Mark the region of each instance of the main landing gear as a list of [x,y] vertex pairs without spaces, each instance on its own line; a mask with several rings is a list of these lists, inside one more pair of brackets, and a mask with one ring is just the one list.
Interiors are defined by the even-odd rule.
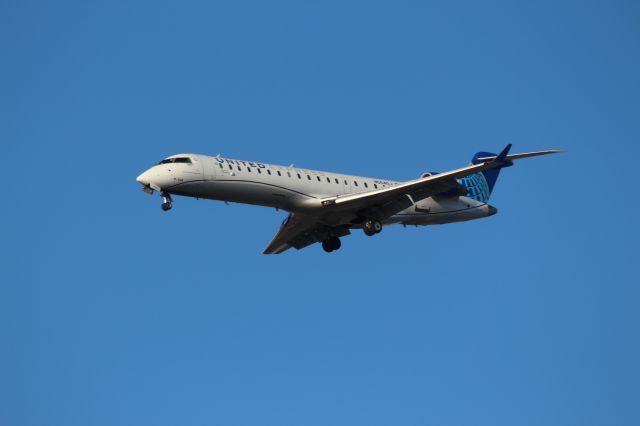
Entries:
[[341,242],[339,238],[337,237],[329,237],[329,238],[323,241],[322,244],[323,249],[327,252],[331,252],[337,250],[341,247]]
[[173,201],[170,194],[166,192],[164,192],[160,195],[163,197],[163,201],[164,201],[161,206],[162,210],[165,211],[169,211],[172,207],[172,203]]
[[372,236],[378,233],[382,230],[382,224],[378,221],[370,220],[368,220],[364,222],[363,229],[364,233],[368,236]]

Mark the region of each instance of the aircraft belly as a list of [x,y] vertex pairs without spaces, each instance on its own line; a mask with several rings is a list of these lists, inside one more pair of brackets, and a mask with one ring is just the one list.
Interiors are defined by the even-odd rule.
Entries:
[[209,181],[187,182],[175,186],[170,189],[172,194],[208,199],[251,204],[286,209],[293,207],[296,203],[300,203],[299,198],[309,198],[298,194],[291,190],[276,186],[258,182],[252,182],[228,180],[218,180],[214,181]]

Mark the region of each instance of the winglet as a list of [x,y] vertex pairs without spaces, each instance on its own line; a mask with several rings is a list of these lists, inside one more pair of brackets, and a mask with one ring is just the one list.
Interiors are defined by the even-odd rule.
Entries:
[[500,152],[493,161],[494,162],[505,162],[507,156],[512,146],[512,144],[507,144],[505,148]]

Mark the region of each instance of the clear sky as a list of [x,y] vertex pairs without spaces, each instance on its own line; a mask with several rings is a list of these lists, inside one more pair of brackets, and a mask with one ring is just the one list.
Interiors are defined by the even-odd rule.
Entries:
[[[640,153],[640,3],[636,1],[267,2],[53,1],[0,1],[0,141],[3,150],[0,312],[0,425],[50,425],[639,425],[640,413],[637,160]],[[498,149],[513,142],[513,152],[562,148],[562,155],[524,160],[502,173],[490,202],[500,210],[496,216],[474,222],[427,228],[390,227],[371,239],[358,232],[344,239],[341,251],[326,255],[318,245],[278,256],[260,254],[286,215],[270,209],[178,197],[171,212],[162,213],[159,197],[144,195],[134,177],[170,153],[193,152],[400,180],[413,179],[428,170],[445,170],[466,165],[476,151]]]

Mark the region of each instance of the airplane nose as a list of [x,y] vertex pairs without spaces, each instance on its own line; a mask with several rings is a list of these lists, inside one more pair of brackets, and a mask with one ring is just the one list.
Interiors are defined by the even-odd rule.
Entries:
[[148,172],[145,171],[136,178],[137,182],[145,186],[148,186],[149,184]]

